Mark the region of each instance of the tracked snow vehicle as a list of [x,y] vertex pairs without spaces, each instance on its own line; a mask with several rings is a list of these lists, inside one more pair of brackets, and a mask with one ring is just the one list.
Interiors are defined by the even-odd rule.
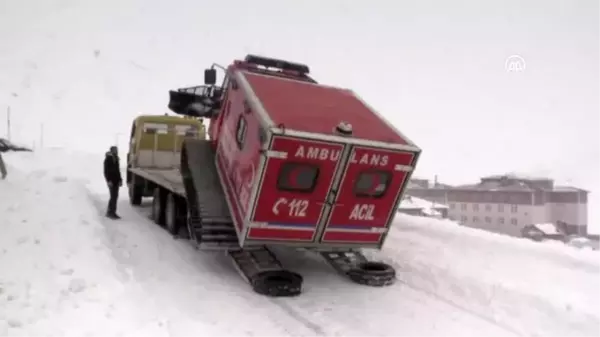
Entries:
[[[373,286],[383,286],[393,283],[396,273],[390,265],[366,260],[360,249],[381,249],[394,218],[405,187],[422,151],[353,92],[347,89],[320,84],[310,77],[309,66],[282,60],[249,55],[225,68],[215,64],[204,72],[204,85],[170,91],[169,107],[174,113],[194,118],[209,118],[209,138],[185,136],[180,147],[155,147],[148,158],[162,158],[159,162],[131,160],[127,177],[132,205],[138,205],[148,186],[152,188],[154,221],[177,237],[189,239],[200,249],[225,250],[240,273],[258,293],[273,296],[291,296],[301,293],[302,277],[283,266],[269,247],[282,246],[313,251],[319,254],[339,272],[357,283]],[[216,68],[223,68],[225,75],[221,85],[216,85]],[[140,152],[132,148],[133,158],[139,158]],[[166,138],[173,128],[166,127]]]

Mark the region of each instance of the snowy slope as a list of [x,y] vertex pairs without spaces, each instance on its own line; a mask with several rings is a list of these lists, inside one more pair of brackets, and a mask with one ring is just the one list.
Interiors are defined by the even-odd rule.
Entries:
[[[151,334],[184,335],[190,331],[207,331],[220,335],[412,335],[495,335],[585,336],[597,333],[600,320],[594,300],[599,294],[598,286],[600,271],[598,255],[565,247],[547,246],[464,228],[442,221],[401,215],[384,251],[376,255],[395,265],[399,272],[400,282],[392,287],[375,289],[355,285],[340,277],[321,261],[311,255],[278,251],[285,265],[305,276],[305,290],[301,297],[290,299],[270,299],[255,295],[236,273],[228,260],[221,254],[196,251],[184,242],[175,240],[147,219],[147,211],[130,208],[124,195],[119,206],[123,221],[107,222],[101,217],[107,198],[99,167],[102,157],[61,150],[48,150],[31,154],[12,154],[5,159],[11,164],[9,187],[31,186],[31,194],[19,193],[20,203],[48,201],[57,223],[68,224],[69,237],[44,233],[34,236],[46,244],[65,248],[56,252],[52,260],[64,262],[54,269],[30,270],[32,279],[61,279],[63,268],[73,268],[74,276],[85,263],[99,265],[86,284],[101,276],[112,280],[94,283],[105,297],[97,299],[98,310],[104,310],[117,299],[124,316],[104,318],[106,328],[115,331],[134,331],[140,326]],[[31,312],[29,321],[20,317],[21,326],[11,328],[10,332],[20,331],[24,334],[37,330],[37,313]],[[88,247],[89,255],[76,254],[82,262],[64,263],[74,237],[79,247]],[[27,218],[31,226],[43,227],[48,221],[35,217],[23,206],[26,211],[13,211],[17,219]],[[1,239],[14,246],[22,236],[33,237],[31,229],[21,228],[22,232],[12,231]],[[31,255],[32,262],[46,259],[35,254],[36,244],[22,245],[21,255]],[[60,303],[63,288],[46,286],[54,296],[45,303]],[[14,301],[15,306],[41,306],[38,299]],[[129,303],[143,303],[144,313],[129,308]],[[18,278],[4,276],[3,283],[17,283]],[[81,312],[86,312],[86,301],[77,302]],[[64,330],[75,334],[80,330],[70,325]],[[54,322],[54,316],[47,312],[48,324]],[[87,225],[77,220],[84,213]],[[0,261],[4,265],[10,262],[3,256]],[[1,188],[3,198],[10,194]],[[133,316],[131,324],[123,317]],[[71,212],[73,203],[78,213]],[[12,314],[22,312],[13,308]]]
[[[486,332],[503,335],[503,330],[469,313],[454,310],[452,306],[420,291],[402,287],[384,289],[378,292],[349,283],[337,275],[322,262],[294,254],[283,255],[282,262],[306,276],[305,295],[297,299],[270,299],[255,295],[234,270],[230,262],[221,254],[198,252],[184,242],[176,242],[162,230],[153,225],[145,215],[129,208],[123,197],[119,210],[124,220],[117,222],[97,221],[103,226],[109,240],[106,245],[111,251],[116,264],[130,273],[137,286],[162,308],[170,308],[177,312],[188,312],[196,320],[209,322],[224,334],[297,335],[394,335],[398,333],[397,323],[401,322],[401,331],[427,335],[438,335],[445,332],[480,334]],[[68,175],[86,183],[87,192],[79,196],[97,207],[97,216],[104,209],[106,197],[105,187],[96,170],[101,162],[93,157],[56,150],[43,154],[15,155],[10,158],[12,163],[23,170],[38,164],[38,169]],[[175,327],[186,323],[185,318],[169,315],[169,319]],[[415,315],[434,321],[434,325],[414,320]],[[236,320],[237,324],[231,325],[230,319]],[[186,329],[173,334],[182,335]]]
[[402,275],[407,282],[421,289],[440,295],[445,299],[509,327],[514,331],[526,335],[596,335],[600,330],[597,299],[600,295],[600,256],[597,252],[581,251],[563,245],[551,246],[459,226],[450,222],[399,215],[399,224],[390,238],[393,243],[387,244],[386,251],[403,271]]
[[[47,166],[56,166],[53,162],[39,163],[34,156],[24,155],[20,163],[17,155],[5,154],[5,160],[9,162],[9,175],[6,181],[0,181],[0,209],[2,228],[0,239],[0,335],[7,336],[55,335],[56,336],[169,334],[163,318],[168,315],[152,298],[141,292],[130,271],[114,261],[113,252],[108,244],[111,239],[104,228],[98,220],[97,211],[85,196],[86,192],[82,182],[60,170]],[[192,325],[196,330],[214,334],[206,325],[199,321]],[[17,170],[11,161],[25,165],[25,170]]]
[[[125,150],[131,119],[141,113],[165,113],[168,89],[200,83],[203,68],[215,61],[224,62],[251,52],[309,62],[321,80],[352,87],[391,113],[408,130],[418,130],[430,161],[428,172],[452,163],[457,153],[447,151],[448,141],[456,131],[443,116],[457,116],[470,101],[480,117],[486,126],[491,115],[479,114],[499,105],[498,98],[474,95],[471,89],[453,93],[444,76],[452,83],[466,76],[464,64],[470,64],[477,74],[481,70],[463,59],[472,52],[463,51],[456,64],[443,62],[449,53],[428,49],[423,45],[446,45],[415,34],[419,25],[396,30],[381,26],[374,32],[366,23],[349,35],[346,26],[331,23],[334,17],[343,18],[338,9],[320,15],[303,2],[306,14],[290,17],[302,8],[281,12],[279,4],[218,2],[178,1],[4,0],[0,2],[0,118],[6,106],[11,106],[12,139],[27,145],[61,146],[70,150],[47,150],[30,154],[5,154],[10,169],[8,180],[0,182],[0,222],[5,229],[0,236],[0,335],[244,335],[412,335],[427,336],[504,335],[582,336],[599,334],[600,319],[596,309],[600,268],[597,256],[565,247],[546,246],[458,227],[444,222],[401,215],[381,257],[398,268],[400,283],[385,289],[364,288],[347,282],[314,256],[281,252],[282,261],[305,276],[305,292],[300,298],[272,300],[253,294],[222,254],[197,252],[184,242],[176,241],[147,220],[146,211],[129,208],[124,190],[119,207],[124,220],[110,223],[101,218],[107,197],[99,166],[107,146],[116,142]],[[469,133],[452,146],[475,152],[457,152],[466,162],[453,175],[474,177],[496,165],[527,165],[524,154],[552,148],[542,136],[542,145],[487,141],[482,151],[471,146],[473,134]],[[408,35],[416,44],[395,50],[388,38],[372,39],[385,32]],[[575,165],[588,157],[593,165],[579,165],[596,173],[597,151],[582,149],[577,157],[558,161]],[[373,56],[373,50],[385,55],[376,61],[380,69],[399,68],[397,73],[373,71],[373,67],[355,67]],[[392,21],[416,23],[416,2],[401,10],[411,18],[403,21],[391,10]],[[350,8],[343,9],[352,25],[368,17],[361,9],[353,19]],[[507,139],[516,132],[514,122],[503,135],[496,127],[496,139]],[[502,73],[503,54],[479,55],[482,60],[497,59]],[[279,11],[268,19],[257,17],[269,7]],[[513,120],[506,115],[513,107],[502,106],[502,121]],[[450,29],[459,25],[455,22],[441,29],[462,38]],[[369,55],[351,55],[357,45]],[[500,95],[504,102],[515,93],[509,90]],[[285,38],[272,38],[273,30],[281,31]],[[483,156],[486,152],[501,159],[502,163]],[[551,158],[537,164],[551,168]],[[306,30],[319,22],[318,33]],[[95,151],[92,156],[74,150]],[[218,17],[227,11],[227,22]],[[580,111],[571,105],[565,111]],[[358,37],[361,30],[370,38]],[[536,83],[522,82],[534,89]],[[442,73],[455,68],[456,74]],[[485,126],[477,132],[489,133]],[[312,3],[321,9],[325,3]]]

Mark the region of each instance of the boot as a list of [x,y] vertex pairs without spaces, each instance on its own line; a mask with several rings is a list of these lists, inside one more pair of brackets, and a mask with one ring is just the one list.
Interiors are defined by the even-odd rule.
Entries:
[[108,212],[107,210],[106,215],[106,217],[112,219],[120,219],[120,218],[117,214],[113,212]]

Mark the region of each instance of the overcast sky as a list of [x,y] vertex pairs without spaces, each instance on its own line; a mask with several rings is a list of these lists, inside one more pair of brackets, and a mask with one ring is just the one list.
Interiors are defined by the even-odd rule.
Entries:
[[[397,125],[424,150],[417,175],[432,178],[436,173],[440,180],[452,183],[472,182],[482,175],[512,171],[548,175],[600,193],[599,1],[591,0],[332,1],[258,1],[142,0],[82,1],[2,0],[0,8],[0,104],[14,107],[16,134],[29,142],[38,138],[39,130],[30,123],[45,123],[45,143],[103,146],[117,137],[124,145],[128,131],[132,117],[141,112],[158,113],[166,111],[167,89],[201,83],[203,68],[214,62],[225,64],[250,52],[308,63],[317,81],[352,88]],[[519,54],[527,66],[522,72],[508,72],[505,67],[507,57]],[[600,206],[600,199],[594,195],[593,201]]]

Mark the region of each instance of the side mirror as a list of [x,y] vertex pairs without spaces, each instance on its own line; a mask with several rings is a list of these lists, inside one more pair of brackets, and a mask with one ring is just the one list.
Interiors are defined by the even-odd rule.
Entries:
[[214,69],[205,69],[204,74],[204,84],[209,85],[214,85],[216,82],[216,69],[212,68]]

